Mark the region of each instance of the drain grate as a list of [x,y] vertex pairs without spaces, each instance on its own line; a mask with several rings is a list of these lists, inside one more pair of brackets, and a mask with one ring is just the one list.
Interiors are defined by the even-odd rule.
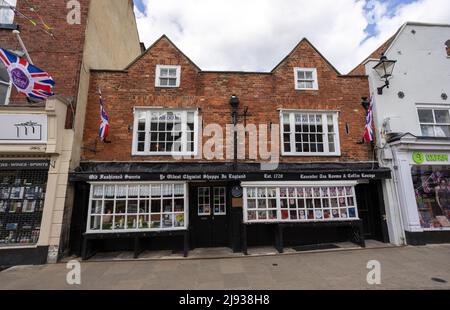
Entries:
[[434,277],[430,279],[433,281],[439,283],[447,283],[449,282],[441,278],[436,278]]
[[334,244],[315,244],[313,245],[296,246],[291,248],[298,252],[305,251],[322,250],[331,249],[335,249],[340,248],[340,247]]

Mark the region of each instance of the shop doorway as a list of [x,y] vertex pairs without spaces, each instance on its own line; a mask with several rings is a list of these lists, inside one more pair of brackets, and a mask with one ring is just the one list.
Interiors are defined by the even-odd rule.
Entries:
[[191,242],[192,246],[197,248],[206,247],[224,247],[229,246],[229,214],[230,212],[228,192],[226,185],[196,185],[191,187],[190,192],[190,220]]
[[363,222],[364,236],[366,240],[375,240],[387,243],[389,242],[387,227],[385,208],[382,196],[382,190],[380,182],[371,182],[367,184],[358,184],[356,187],[356,192],[359,216]]

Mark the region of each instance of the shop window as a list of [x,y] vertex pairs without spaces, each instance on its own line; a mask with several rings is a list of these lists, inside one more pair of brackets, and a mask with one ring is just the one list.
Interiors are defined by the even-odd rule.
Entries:
[[430,137],[450,137],[450,114],[448,109],[419,108],[418,112],[422,135]]
[[6,105],[9,103],[9,99],[11,90],[11,85],[8,72],[7,72],[6,68],[3,63],[3,62],[0,61],[0,105]]
[[338,114],[334,112],[315,112],[299,111],[291,112],[282,110],[280,123],[282,124],[282,135],[283,155],[309,156],[313,155],[324,156],[340,156],[340,147],[338,129]]
[[158,87],[164,87],[175,88],[180,86],[181,68],[181,66],[158,65],[156,67],[156,75],[155,86]]
[[92,184],[91,191],[87,231],[90,233],[103,232],[155,231],[164,230],[169,230],[186,229],[187,209],[186,186],[182,183],[176,183],[158,184],[154,183],[112,184],[107,183],[105,184]]
[[295,89],[298,90],[318,90],[318,88],[317,69],[313,68],[296,68],[294,69],[295,79]]
[[244,188],[244,222],[298,222],[321,221],[337,221],[358,219],[358,215],[354,187],[353,185],[339,186],[300,186],[266,186],[254,187],[250,186]]
[[224,187],[214,187],[213,190],[213,205],[214,215],[226,215],[226,188]]
[[133,144],[133,155],[192,155],[196,153],[197,145],[198,117],[197,111],[193,110],[167,110],[138,108],[135,112],[135,120]]
[[16,7],[17,0],[0,0],[0,28],[2,24],[3,25],[9,25],[13,24],[15,15],[13,9],[11,9]]
[[450,229],[450,166],[434,165],[414,165],[411,171],[418,211],[421,227],[427,230],[435,230]]
[[44,206],[45,194],[48,171],[42,171],[25,170],[21,171],[0,171],[0,246],[28,245],[37,244],[40,232],[42,216]]

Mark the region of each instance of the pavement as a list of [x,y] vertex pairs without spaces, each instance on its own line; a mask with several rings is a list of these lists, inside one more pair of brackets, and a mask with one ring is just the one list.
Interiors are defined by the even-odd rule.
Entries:
[[[450,244],[415,247],[395,247],[299,253],[290,253],[278,255],[200,259],[127,260],[115,261],[91,261],[81,262],[81,285],[69,285],[66,281],[68,270],[65,263],[39,266],[23,266],[13,267],[0,272],[0,290],[19,289],[54,289],[58,290],[85,289],[121,289],[130,290],[153,289],[204,289],[208,290],[219,289],[255,289],[272,290],[295,289],[418,289],[450,289]],[[371,285],[367,283],[368,261],[379,260],[381,273],[381,285]]]

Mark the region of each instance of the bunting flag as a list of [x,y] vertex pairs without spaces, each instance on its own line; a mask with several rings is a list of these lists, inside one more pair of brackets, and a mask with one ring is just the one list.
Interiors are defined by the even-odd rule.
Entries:
[[4,64],[8,72],[11,82],[16,88],[18,92],[23,94],[34,101],[40,101],[45,100],[49,97],[54,95],[53,90],[55,83],[51,76],[46,72],[29,63],[26,59],[20,57],[0,47],[0,59]]
[[366,120],[365,130],[364,137],[364,142],[368,143],[374,141],[374,135],[372,126],[373,116],[373,112],[374,96],[372,96],[370,102],[369,108],[367,113]]
[[108,117],[104,108],[101,91],[99,89],[100,108],[101,122],[99,132],[99,136],[102,141],[106,143],[107,143],[107,139],[109,128],[109,122]]

